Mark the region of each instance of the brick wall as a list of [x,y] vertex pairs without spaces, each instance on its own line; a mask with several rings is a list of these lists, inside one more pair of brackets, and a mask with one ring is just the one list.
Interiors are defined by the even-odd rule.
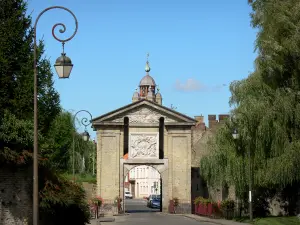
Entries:
[[[208,148],[208,143],[210,139],[214,136],[218,128],[223,125],[225,121],[229,118],[229,115],[223,114],[218,116],[219,121],[217,119],[217,115],[208,115],[208,127],[205,125],[203,116],[198,116],[194,118],[198,121],[195,127],[192,128],[192,167],[200,169],[200,160],[206,155],[210,153],[210,151]],[[212,198],[215,201],[220,201],[227,198],[235,199],[234,189],[235,188],[231,187],[225,191],[229,193],[224,194],[224,188],[221,187],[217,188],[207,187],[207,185],[204,181],[201,176],[201,170],[200,172],[200,176],[192,178],[192,198],[199,196]]]
[[32,218],[32,168],[19,168],[15,169],[9,168],[0,168],[0,225],[25,225],[27,220],[28,224],[31,224]]

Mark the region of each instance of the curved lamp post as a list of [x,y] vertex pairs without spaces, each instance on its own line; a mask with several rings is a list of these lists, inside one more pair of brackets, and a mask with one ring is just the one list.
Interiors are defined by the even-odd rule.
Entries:
[[[251,223],[253,219],[252,200],[252,172],[253,174],[252,167],[252,160],[250,143],[248,143],[248,147],[249,163],[249,215]],[[239,134],[237,129],[235,128],[233,131],[232,135],[235,140],[239,138]],[[245,114],[244,116],[246,116]]]
[[38,92],[37,90],[38,86],[38,82],[37,75],[38,77],[37,66],[37,46],[36,31],[38,22],[41,16],[46,12],[52,9],[62,9],[70,13],[73,17],[75,21],[75,30],[71,37],[64,39],[59,39],[55,34],[55,29],[60,26],[62,29],[59,30],[60,33],[64,33],[66,31],[66,27],[63,23],[59,23],[55,24],[52,28],[52,35],[57,41],[61,42],[63,47],[63,51],[60,57],[56,60],[55,67],[56,71],[58,74],[59,78],[68,78],[71,72],[73,65],[70,59],[64,52],[64,44],[73,38],[77,32],[78,28],[78,23],[77,19],[73,13],[68,9],[64,7],[60,6],[54,6],[45,9],[38,15],[34,25],[34,85],[34,141],[33,164],[33,225],[39,225],[39,204],[38,175],[38,97],[37,99]]
[[73,167],[73,180],[75,183],[75,141],[76,127],[75,122],[77,114],[81,112],[85,112],[85,113],[89,114],[90,118],[90,121],[89,119],[85,117],[80,120],[81,124],[85,126],[85,129],[83,133],[82,132],[82,137],[84,141],[89,141],[90,136],[86,128],[91,124],[92,120],[92,116],[90,112],[86,110],[80,110],[78,111],[77,111],[73,118],[73,122],[75,130],[73,134],[73,163],[72,161]]

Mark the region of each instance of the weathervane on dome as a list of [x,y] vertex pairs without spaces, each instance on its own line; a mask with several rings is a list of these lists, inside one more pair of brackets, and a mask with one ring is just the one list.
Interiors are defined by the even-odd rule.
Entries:
[[145,70],[147,73],[147,75],[150,71],[150,68],[148,60],[149,56],[149,53],[147,53],[147,58]]

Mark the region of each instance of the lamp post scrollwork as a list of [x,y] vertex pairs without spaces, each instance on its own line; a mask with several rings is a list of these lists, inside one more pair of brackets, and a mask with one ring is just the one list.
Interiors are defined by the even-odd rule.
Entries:
[[73,133],[73,158],[72,162],[73,172],[73,181],[75,181],[75,143],[76,127],[75,120],[76,122],[76,117],[79,113],[83,112],[87,113],[90,117],[90,119],[89,119],[85,117],[80,120],[80,123],[85,127],[83,132],[82,135],[84,141],[89,141],[90,136],[87,130],[87,126],[89,126],[92,122],[92,116],[90,112],[86,110],[80,110],[76,112],[73,118],[73,122],[75,130]]
[[37,64],[37,39],[36,35],[37,27],[38,22],[41,16],[46,12],[53,9],[61,9],[66,11],[70,13],[73,17],[75,21],[75,30],[73,34],[69,38],[65,39],[60,39],[55,35],[55,31],[58,26],[63,27],[58,31],[63,34],[66,30],[66,26],[62,23],[55,24],[52,28],[52,35],[57,41],[61,42],[63,47],[63,51],[60,57],[56,61],[54,66],[59,77],[60,78],[68,78],[71,72],[73,65],[70,58],[65,55],[64,50],[64,44],[72,39],[76,35],[78,28],[78,22],[76,17],[73,12],[66,8],[61,6],[53,6],[45,9],[38,15],[34,24],[34,32],[33,36],[34,46],[34,63],[33,67],[34,71],[34,140],[33,163],[33,225],[39,225],[39,198],[38,175],[38,82],[37,75],[38,77]]

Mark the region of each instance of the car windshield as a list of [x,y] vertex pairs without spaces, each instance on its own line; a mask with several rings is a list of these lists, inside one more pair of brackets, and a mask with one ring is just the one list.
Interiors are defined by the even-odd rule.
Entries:
[[125,192],[125,194],[130,194],[130,192]]

